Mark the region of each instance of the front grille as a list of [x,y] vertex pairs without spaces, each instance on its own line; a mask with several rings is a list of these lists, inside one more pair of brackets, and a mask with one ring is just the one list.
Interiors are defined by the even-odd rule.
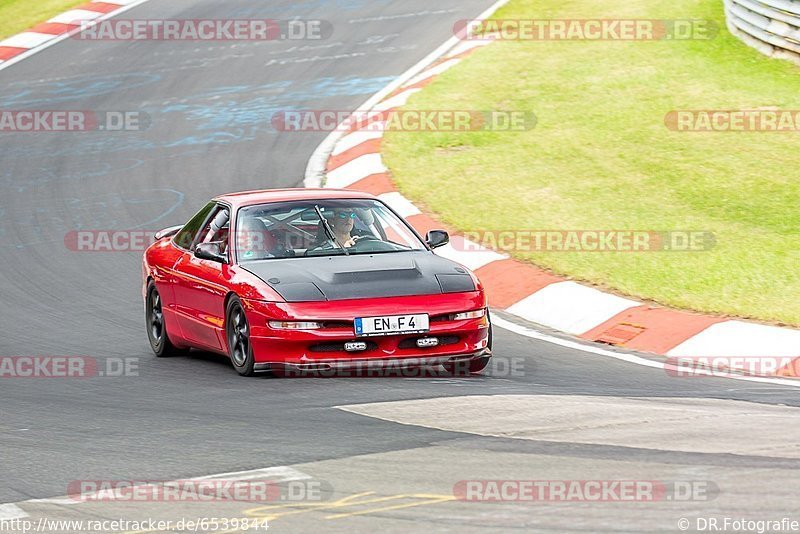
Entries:
[[[346,342],[333,342],[329,343],[320,343],[312,345],[308,348],[312,352],[346,352],[344,346]],[[378,347],[377,343],[369,341],[366,341],[367,348],[363,351],[355,351],[358,352],[364,352],[377,349]]]
[[425,338],[430,337],[437,337],[439,341],[437,347],[440,346],[450,345],[458,343],[460,339],[458,336],[450,335],[452,336],[421,336],[410,338],[403,339],[398,345],[398,348],[405,349],[414,348],[418,348],[416,344],[417,339]]

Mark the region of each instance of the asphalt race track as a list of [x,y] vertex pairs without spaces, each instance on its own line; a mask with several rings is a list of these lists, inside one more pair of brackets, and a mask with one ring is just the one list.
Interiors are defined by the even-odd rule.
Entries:
[[[485,375],[467,378],[241,379],[224,358],[198,352],[184,358],[155,360],[144,330],[139,252],[74,252],[65,248],[64,235],[78,229],[157,229],[181,223],[212,195],[237,190],[301,186],[307,159],[327,133],[277,133],[265,118],[283,109],[353,109],[450,37],[454,21],[475,16],[491,4],[485,0],[398,1],[326,0],[257,2],[241,0],[153,0],[126,13],[125,18],[314,18],[331,22],[333,37],[320,42],[63,42],[0,72],[0,109],[134,111],[147,113],[152,125],[144,132],[0,133],[0,356],[79,355],[105,360],[138,359],[138,376],[73,379],[3,379],[0,387],[0,504],[63,496],[71,480],[168,480],[286,465],[330,484],[334,500],[366,492],[392,499],[413,494],[451,495],[454,484],[468,478],[710,480],[722,491],[713,501],[684,503],[464,503],[433,499],[420,505],[380,507],[338,516],[314,511],[274,520],[275,530],[386,531],[510,530],[678,532],[678,519],[730,515],[772,520],[796,512],[800,458],[797,429],[781,422],[777,436],[742,425],[735,410],[774,410],[776,419],[796,417],[797,388],[765,382],[705,378],[677,379],[657,368],[637,365],[495,329],[495,362]],[[458,413],[473,413],[470,421],[526,415],[509,396],[509,407],[473,412],[466,397],[478,395],[532,395],[543,403],[532,413],[548,413],[561,398],[586,397],[586,405],[561,414],[547,437],[513,435],[520,422],[498,429],[466,428]],[[195,517],[211,515],[209,507],[93,504],[73,506],[33,503],[20,505],[30,516],[102,517],[164,515]],[[691,399],[681,410],[694,416],[674,422],[667,433],[646,432],[650,441],[630,439],[614,425],[647,424],[647,408],[674,407],[677,399]],[[451,409],[429,422],[404,405],[381,415],[343,410],[338,406],[452,397]],[[737,446],[705,449],[704,432],[736,436]],[[643,405],[614,419],[617,400],[647,398]],[[245,506],[223,505],[219,513],[238,514]],[[576,436],[576,430],[592,426],[597,434]],[[770,446],[782,440],[792,447]]]

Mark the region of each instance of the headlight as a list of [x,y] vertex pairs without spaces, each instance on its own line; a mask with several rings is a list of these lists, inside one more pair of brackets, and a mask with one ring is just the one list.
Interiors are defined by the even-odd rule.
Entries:
[[319,329],[323,326],[321,322],[301,321],[269,321],[269,326],[274,329],[297,330],[306,330]]
[[459,320],[474,319],[484,317],[486,313],[486,309],[477,310],[466,312],[458,313],[453,316],[453,320]]

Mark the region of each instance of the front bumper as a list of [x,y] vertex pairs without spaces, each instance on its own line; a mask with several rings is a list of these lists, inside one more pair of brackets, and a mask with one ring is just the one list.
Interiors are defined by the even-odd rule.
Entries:
[[[487,355],[489,326],[488,315],[477,319],[451,320],[447,317],[455,313],[482,308],[485,304],[483,293],[471,292],[446,295],[438,295],[434,298],[408,297],[316,303],[272,303],[257,301],[244,302],[251,330],[250,338],[257,370],[282,367],[294,369],[342,369],[365,366],[364,362],[378,362],[373,365],[439,365],[453,360],[476,359]],[[417,334],[398,334],[370,337],[356,337],[353,326],[354,317],[361,316],[407,314],[411,313],[428,313],[431,319],[428,332]],[[327,327],[315,330],[277,330],[268,326],[269,320],[325,322]],[[415,341],[421,338],[437,338],[437,346],[419,347]],[[345,342],[362,342],[366,344],[365,350],[346,351]]]
[[474,353],[461,355],[425,357],[385,358],[365,358],[331,359],[316,360],[312,362],[298,363],[285,362],[255,363],[254,370],[258,372],[278,372],[289,376],[293,375],[302,376],[312,375],[327,376],[341,376],[346,373],[356,376],[390,376],[394,374],[401,376],[420,376],[424,374],[415,371],[420,368],[445,365],[449,365],[459,369],[468,369],[470,362],[491,356],[491,352],[488,348]]

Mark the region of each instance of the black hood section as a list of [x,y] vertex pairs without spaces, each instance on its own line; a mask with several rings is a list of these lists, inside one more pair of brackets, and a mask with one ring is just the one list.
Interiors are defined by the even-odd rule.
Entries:
[[330,301],[352,299],[437,294],[472,291],[476,289],[472,279],[465,269],[454,262],[425,251],[379,254],[368,254],[343,256],[272,259],[244,263],[242,267],[260,278],[289,302]]

